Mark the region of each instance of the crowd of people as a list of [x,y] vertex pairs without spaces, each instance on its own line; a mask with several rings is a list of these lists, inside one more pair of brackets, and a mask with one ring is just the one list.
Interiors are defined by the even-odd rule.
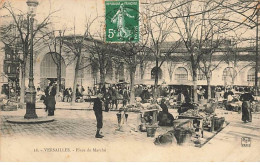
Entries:
[[[97,122],[97,131],[95,137],[97,138],[101,138],[105,137],[99,132],[103,126],[103,111],[107,112],[111,109],[118,109],[118,101],[121,100],[124,107],[129,103],[130,99],[130,91],[128,86],[124,85],[119,86],[117,85],[112,85],[108,86],[104,85],[101,88],[95,87],[92,88],[88,87],[86,92],[83,86],[78,85],[76,92],[76,99],[82,97],[87,92],[88,96],[96,95],[95,99],[93,100],[94,104],[93,109],[94,110]],[[159,126],[169,126],[173,124],[174,116],[168,111],[168,107],[166,103],[166,98],[175,98],[177,102],[179,102],[180,106],[178,109],[178,113],[180,114],[190,109],[195,109],[194,105],[192,102],[190,93],[189,89],[183,89],[164,87],[160,87],[156,95],[163,98],[160,102],[160,106],[162,110],[158,115]],[[227,88],[225,89],[216,87],[214,91],[215,93],[215,99],[218,100],[221,98],[227,102],[231,102],[235,98],[234,96],[236,92],[240,92],[239,99],[242,103],[242,121],[247,122],[252,122],[252,110],[251,105],[254,100],[253,90],[248,87],[240,88]],[[44,93],[37,87],[37,95],[40,94],[43,96],[40,99],[44,100],[44,104],[46,105],[46,110],[49,116],[53,116],[55,108],[56,102],[55,97],[56,93],[56,83],[50,81],[49,84],[44,91]],[[135,97],[140,99],[141,103],[145,103],[152,99],[153,99],[153,93],[155,89],[153,86],[137,85],[135,87]],[[63,91],[61,101],[71,102],[72,91],[73,92],[71,88],[68,88]],[[198,86],[198,98],[203,99],[206,92],[204,88]]]

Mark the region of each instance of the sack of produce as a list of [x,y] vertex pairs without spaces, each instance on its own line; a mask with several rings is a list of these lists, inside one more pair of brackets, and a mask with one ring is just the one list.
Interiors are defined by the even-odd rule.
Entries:
[[148,106],[147,105],[147,109],[151,110],[152,109],[158,109],[158,110],[162,108],[157,104],[152,104]]
[[205,111],[206,113],[210,113],[210,114],[214,113],[216,108],[216,104],[214,103],[208,103],[204,105],[205,107]]
[[154,144],[157,145],[167,145],[172,144],[172,143],[174,139],[174,131],[170,130],[172,131],[168,131],[167,133],[160,135],[155,139]]

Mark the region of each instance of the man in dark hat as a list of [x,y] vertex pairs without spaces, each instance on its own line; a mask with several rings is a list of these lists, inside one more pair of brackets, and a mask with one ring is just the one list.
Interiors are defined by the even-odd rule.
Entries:
[[52,81],[50,81],[49,85],[45,90],[45,100],[44,102],[46,106],[46,111],[48,111],[48,116],[54,116],[54,112],[56,103],[55,97],[56,93],[56,84]]

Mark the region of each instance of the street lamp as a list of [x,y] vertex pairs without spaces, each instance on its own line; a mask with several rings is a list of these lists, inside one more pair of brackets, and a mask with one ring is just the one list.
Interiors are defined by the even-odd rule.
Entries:
[[258,90],[259,90],[258,85],[258,72],[259,66],[258,68],[259,63],[258,65],[259,56],[259,52],[258,48],[259,49],[258,45],[259,39],[259,19],[260,11],[259,13],[260,7],[260,2],[259,0],[257,5],[256,20],[256,60],[255,75],[255,93],[257,97],[259,95]]
[[24,117],[26,119],[33,119],[38,118],[38,117],[35,111],[36,93],[34,84],[33,71],[33,27],[34,17],[36,14],[36,9],[39,3],[38,0],[27,0],[28,12],[28,18],[30,21],[30,37],[31,35],[30,44],[30,60],[29,67],[30,65],[29,76],[29,82],[28,89],[26,92],[26,113]]

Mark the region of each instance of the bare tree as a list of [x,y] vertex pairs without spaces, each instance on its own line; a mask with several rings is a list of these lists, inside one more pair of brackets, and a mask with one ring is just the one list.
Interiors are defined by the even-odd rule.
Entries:
[[35,45],[42,40],[42,37],[38,37],[40,33],[42,33],[49,27],[47,26],[51,23],[51,19],[52,15],[57,11],[51,12],[49,12],[49,13],[41,22],[36,25],[36,28],[34,28],[33,37],[38,39],[34,39],[34,43],[30,43],[30,37],[29,39],[30,34],[29,25],[29,15],[24,13],[23,11],[13,8],[10,2],[5,2],[3,6],[3,9],[7,10],[9,14],[10,17],[9,17],[11,21],[6,24],[7,25],[2,24],[0,29],[1,31],[1,41],[6,44],[9,45],[15,45],[19,47],[23,53],[22,55],[21,62],[20,71],[21,77],[21,81],[20,88],[21,86],[20,97],[20,102],[24,104],[25,86],[25,78],[27,61],[29,54],[30,50],[30,45],[33,44]]
[[[207,96],[208,94],[207,100],[211,99],[211,84],[212,72],[218,68],[219,64],[221,64],[222,63],[225,56],[216,60],[216,58],[214,58],[214,54],[220,51],[221,51],[221,46],[223,46],[224,42],[223,44],[222,40],[216,39],[218,40],[211,40],[203,50],[201,53],[202,53],[202,56],[200,62],[199,68],[200,70],[206,78],[208,90],[206,91],[208,91]],[[223,41],[225,41],[224,39]],[[223,47],[222,48],[223,50]]]
[[[62,55],[63,39],[66,30],[58,30],[59,34],[59,36],[57,36],[55,35],[55,31],[47,32],[47,36],[45,33],[44,36],[45,37],[43,37],[45,45],[47,45],[49,49],[49,53],[50,53],[53,60],[57,67],[57,91],[60,92],[61,88],[61,72],[62,68],[61,67],[62,59]],[[58,39],[59,41],[56,40]],[[58,51],[57,49],[58,46]]]
[[136,70],[138,65],[144,63],[144,60],[147,59],[147,53],[143,53],[148,49],[146,46],[147,42],[147,39],[140,41],[140,43],[127,43],[119,44],[119,51],[117,54],[119,59],[123,59],[122,60],[126,65],[127,63],[127,68],[130,74],[130,104],[133,104],[135,100],[135,90],[134,86],[135,84],[135,80]]
[[246,0],[242,1],[238,0],[235,0],[231,1],[226,1],[218,4],[222,6],[221,7],[226,9],[230,13],[233,15],[232,17],[221,19],[224,22],[232,22],[236,24],[236,28],[244,27],[246,27],[250,29],[256,29],[255,42],[255,69],[255,88],[256,94],[257,96],[259,91],[258,88],[258,71],[259,51],[259,43],[258,45],[259,39],[259,19],[260,11],[259,13],[260,7],[260,1],[258,0]]
[[203,20],[201,20],[201,26],[204,26],[204,31],[201,33],[203,41],[199,51],[200,55],[201,53],[201,58],[199,62],[199,68],[205,76],[207,81],[208,91],[208,95],[207,99],[209,100],[211,97],[211,84],[212,72],[216,69],[218,68],[219,64],[223,62],[224,59],[226,59],[226,56],[222,56],[216,60],[214,54],[223,51],[221,52],[226,52],[226,51],[225,47],[231,44],[231,40],[229,39],[228,38],[227,32],[233,32],[233,28],[234,24],[231,22],[223,22],[215,18],[222,18],[228,13],[223,12],[221,13],[218,10],[209,12],[203,14]]
[[163,15],[156,15],[156,13],[155,12],[160,10],[161,9],[160,5],[158,6],[159,5],[152,3],[154,4],[150,4],[145,7],[146,11],[145,16],[146,14],[146,18],[144,20],[147,30],[149,34],[150,43],[151,53],[154,57],[155,61],[155,81],[154,85],[155,87],[154,94],[154,98],[157,98],[158,91],[159,71],[164,62],[167,61],[168,58],[171,54],[178,46],[177,42],[171,42],[174,43],[167,48],[163,50],[163,46],[167,39],[171,38],[173,33],[174,26],[174,22]]
[[[215,25],[210,23],[208,20],[208,16],[213,12],[218,9],[219,5],[215,4],[213,0],[206,1],[201,1],[196,3],[192,2],[188,2],[182,6],[177,9],[177,15],[180,19],[179,20],[173,19],[177,27],[179,35],[186,48],[190,63],[192,71],[193,89],[194,98],[194,102],[198,102],[197,92],[197,88],[198,72],[203,53],[206,47],[208,48],[211,46],[206,45],[215,39],[213,34],[216,30],[214,28]],[[173,18],[177,18],[171,13],[166,17]],[[197,5],[196,11],[194,11],[195,6],[193,5]],[[214,46],[211,50],[215,50]]]
[[89,51],[91,55],[90,56],[91,61],[94,65],[98,66],[98,68],[100,75],[100,86],[102,86],[105,84],[106,80],[106,74],[108,71],[108,67],[112,67],[111,64],[112,61],[113,47],[111,47],[111,44],[107,43],[106,42],[97,40],[93,38],[91,40],[93,44],[93,45],[89,47],[88,51]]
[[76,97],[77,83],[79,75],[79,71],[83,68],[81,68],[82,59],[84,54],[84,49],[85,51],[88,47],[88,44],[90,44],[85,42],[88,41],[89,41],[90,31],[90,29],[93,23],[97,18],[98,17],[93,18],[89,17],[87,18],[86,19],[85,30],[83,35],[77,35],[76,32],[74,23],[74,34],[70,36],[64,36],[63,39],[64,46],[66,46],[73,54],[74,55],[73,60],[75,60],[75,70],[74,79],[72,96],[72,100],[71,105],[75,104]]

